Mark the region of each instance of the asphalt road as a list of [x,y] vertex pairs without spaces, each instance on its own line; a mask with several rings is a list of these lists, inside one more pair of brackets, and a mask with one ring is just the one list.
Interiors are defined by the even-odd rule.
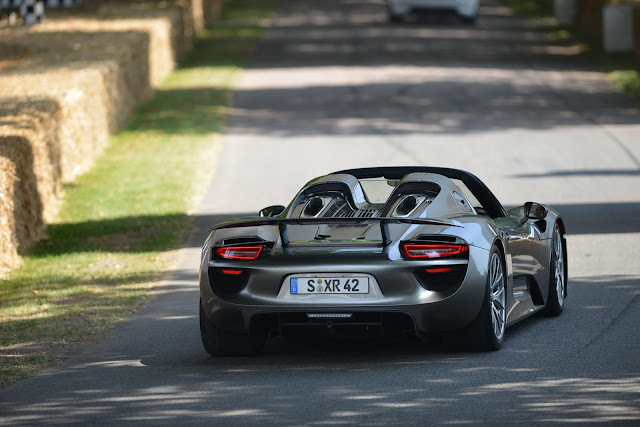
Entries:
[[[0,390],[0,424],[116,424],[128,422],[222,424],[342,424],[523,423],[608,421],[638,423],[640,414],[640,104],[615,89],[570,48],[553,45],[490,1],[484,2],[477,27],[466,27],[450,17],[428,17],[393,26],[387,24],[382,0],[285,0],[237,88],[234,110],[215,177],[197,220],[198,228],[183,251],[181,266],[160,285],[142,313],[59,368]],[[250,358],[211,358],[201,349],[197,317],[197,269],[199,248],[210,224],[231,214],[255,212],[266,205],[288,202],[301,185],[314,176],[349,167],[416,164],[465,168],[480,176],[507,206],[532,200],[556,205],[566,217],[569,249],[569,295],[565,312],[558,318],[533,317],[509,329],[502,350],[494,353],[451,353],[434,344],[328,341],[300,344],[271,340],[262,356]]]

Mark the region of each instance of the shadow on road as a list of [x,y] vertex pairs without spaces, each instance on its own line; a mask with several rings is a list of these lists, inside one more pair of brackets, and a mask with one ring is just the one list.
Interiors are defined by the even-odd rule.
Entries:
[[[92,236],[89,240],[79,238],[77,244],[58,249],[59,253],[91,251],[111,251],[136,252],[157,251],[158,247],[149,244],[146,239],[148,233],[158,233],[160,238],[178,220],[184,219],[184,215],[148,216],[141,216],[89,221],[78,223],[53,224],[48,227],[48,233],[52,238],[59,234],[86,236]],[[595,203],[557,204],[553,205],[563,216],[569,234],[579,234],[628,233],[640,232],[640,203],[629,202],[625,203]],[[200,247],[204,242],[212,226],[231,218],[256,217],[257,212],[240,212],[210,215],[193,215],[195,230],[186,247]],[[46,256],[52,252],[45,244],[35,250],[34,255]],[[135,228],[145,229],[145,236],[136,236]],[[166,249],[171,249],[175,243],[168,241]],[[118,230],[124,230],[119,235]]]
[[[501,351],[493,353],[450,353],[438,345],[409,342],[393,343],[377,340],[359,342],[321,339],[299,343],[274,338],[260,357],[210,358],[202,349],[199,340],[195,289],[179,286],[167,292],[186,291],[183,301],[194,300],[192,315],[185,316],[183,306],[139,316],[119,333],[129,337],[128,328],[149,331],[137,341],[111,340],[95,354],[51,373],[39,381],[65,392],[36,404],[20,404],[20,392],[29,388],[29,379],[7,389],[0,407],[4,421],[13,424],[80,422],[98,414],[111,422],[229,422],[281,424],[307,422],[338,423],[346,420],[357,423],[390,422],[411,423],[417,419],[482,423],[488,420],[471,413],[481,414],[487,399],[508,401],[492,421],[526,418],[531,423],[574,420],[578,412],[587,421],[623,421],[638,416],[638,408],[630,404],[638,395],[637,354],[630,353],[605,376],[590,360],[607,360],[613,342],[621,342],[626,327],[635,323],[640,303],[640,283],[635,277],[611,276],[572,280],[569,287],[580,292],[571,292],[566,312],[559,318],[531,318],[508,330],[506,342]],[[166,328],[181,331],[169,341],[162,338]],[[592,321],[589,325],[581,321],[583,311],[589,311]],[[93,378],[112,378],[108,384],[95,385]],[[612,317],[616,320],[607,326],[601,321]],[[458,411],[462,404],[468,410]]]
[[[249,358],[210,358],[202,348],[199,335],[197,273],[199,250],[211,226],[229,217],[255,215],[251,213],[194,216],[196,231],[188,243],[189,267],[176,271],[156,291],[152,304],[105,340],[60,368],[0,390],[0,413],[5,424],[112,423],[393,424],[465,423],[623,422],[639,419],[640,376],[638,346],[630,336],[640,321],[640,280],[622,275],[570,279],[566,310],[560,318],[530,318],[509,329],[503,350],[493,353],[450,353],[437,344],[373,340],[360,342],[320,339],[301,344],[274,338],[261,356]],[[253,59],[242,88],[235,95],[237,105],[231,125],[238,134],[277,136],[398,133],[435,134],[609,124],[640,125],[637,103],[611,87],[571,45],[553,43],[504,14],[505,9],[487,1],[476,28],[419,22],[397,25],[387,24],[382,0],[330,0],[316,13],[308,13],[308,2],[286,1]],[[639,203],[558,204],[570,234],[640,233]],[[65,225],[59,233],[116,228],[125,223],[171,221],[171,217],[138,217]],[[179,89],[205,112],[219,101],[195,95],[200,88]],[[598,171],[565,173],[597,176]],[[539,176],[523,174],[515,177],[533,180]],[[34,390],[55,391],[34,397]],[[252,82],[251,71],[260,71]]]
[[[439,67],[425,70],[421,78],[405,76],[397,70],[386,75],[383,67],[376,76],[362,75],[361,79],[350,83],[340,82],[325,86],[317,86],[312,83],[299,87],[261,87],[238,89],[233,93],[240,105],[251,105],[251,108],[235,108],[233,118],[234,129],[243,134],[288,137],[296,136],[345,135],[463,134],[513,129],[526,129],[537,130],[563,127],[640,124],[640,111],[632,100],[612,91],[611,87],[603,81],[584,81],[575,83],[575,87],[553,88],[543,77],[543,72],[532,73],[531,80],[513,78],[512,71],[484,70],[487,81],[478,81],[478,69]],[[206,109],[216,108],[220,102],[205,96],[199,98],[195,96],[186,96],[194,100],[193,108]],[[166,90],[164,96],[172,100],[173,92],[191,92],[195,94],[205,92],[211,88],[193,88],[176,91]],[[163,113],[173,117],[181,114],[181,105],[165,107]],[[153,130],[160,133],[164,130],[162,126],[153,126]],[[602,102],[607,98],[617,98],[616,102]],[[513,114],[525,109],[528,114]],[[274,98],[281,99],[277,104],[272,103]],[[191,132],[198,133],[198,128],[194,127]],[[402,118],[398,116],[398,110],[403,112]],[[245,98],[251,102],[241,102]]]

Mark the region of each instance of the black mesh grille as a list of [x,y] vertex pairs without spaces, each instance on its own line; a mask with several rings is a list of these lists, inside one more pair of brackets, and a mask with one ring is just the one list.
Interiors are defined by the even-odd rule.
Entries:
[[[427,269],[423,268],[417,269],[413,273],[423,288],[431,291],[452,294],[460,287],[464,279],[468,265],[463,265],[443,266],[443,268],[451,268],[451,271],[437,271],[437,267],[433,269],[429,268]],[[427,271],[432,270],[432,272]]]
[[239,293],[246,285],[249,278],[249,272],[244,269],[241,273],[236,275],[223,273],[223,270],[229,270],[225,268],[217,268],[209,267],[208,271],[209,281],[212,291],[217,295],[225,295]]

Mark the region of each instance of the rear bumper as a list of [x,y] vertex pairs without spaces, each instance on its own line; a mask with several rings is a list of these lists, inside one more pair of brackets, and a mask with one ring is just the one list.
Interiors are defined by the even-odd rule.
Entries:
[[432,9],[451,10],[455,11],[460,15],[468,17],[476,17],[479,4],[479,0],[388,0],[388,4],[391,11],[396,14],[402,14],[407,13],[413,10],[426,9]]
[[[244,306],[227,303],[219,299],[215,298],[203,302],[206,315],[216,326],[222,329],[242,333],[250,333],[258,329],[270,329],[293,325],[289,322],[281,323],[280,316],[292,313],[332,313],[348,313],[352,314],[367,313],[378,315],[382,317],[393,314],[403,314],[411,318],[415,332],[419,337],[431,333],[460,329],[468,324],[476,317],[480,307],[464,310],[449,302],[442,302],[437,304],[423,305],[386,307],[376,306],[345,306],[289,307],[267,306]],[[327,319],[321,323],[314,321],[306,324],[299,322],[294,326],[312,328],[322,325],[351,326],[348,322],[333,321]],[[385,325],[381,320],[380,325]],[[372,321],[371,326],[376,324]]]
[[[203,260],[200,277],[200,297],[207,317],[219,328],[237,332],[250,332],[261,319],[289,313],[402,313],[412,318],[417,335],[462,328],[472,321],[480,310],[486,286],[486,270],[489,252],[478,247],[470,247],[470,256],[466,274],[460,286],[451,292],[437,292],[426,290],[418,281],[413,272],[416,267],[425,266],[443,265],[442,261],[419,262],[383,259],[379,257],[341,257],[339,263],[329,258],[325,260],[296,258],[294,263],[285,258],[264,260],[248,264],[249,279],[241,292],[229,294],[214,294],[209,278],[209,260]],[[291,274],[366,274],[372,277],[372,294],[366,298],[334,298],[338,295],[298,299],[286,295],[287,277]],[[215,263],[217,267],[238,267],[237,263],[233,264]]]

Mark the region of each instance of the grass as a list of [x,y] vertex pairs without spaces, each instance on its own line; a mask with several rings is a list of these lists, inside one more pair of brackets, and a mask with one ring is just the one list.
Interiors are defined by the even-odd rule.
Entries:
[[623,54],[611,54],[604,52],[601,46],[602,41],[586,34],[556,25],[554,20],[549,19],[553,13],[552,2],[548,0],[499,0],[503,4],[510,7],[516,14],[529,19],[536,25],[545,29],[549,40],[560,43],[578,45],[582,53],[588,56],[590,62],[598,64],[603,72],[607,73],[610,80],[621,89],[640,100],[640,55],[635,53]]
[[0,385],[5,385],[33,374],[44,368],[58,364],[92,338],[99,336],[136,310],[155,282],[171,264],[171,252],[178,248],[190,229],[191,219],[189,214],[206,188],[203,184],[212,176],[216,152],[230,106],[232,86],[259,37],[277,0],[234,0],[223,10],[219,28],[206,30],[198,37],[192,54],[158,89],[154,98],[138,110],[127,129],[113,136],[107,150],[91,171],[66,187],[59,220],[47,228],[48,237],[23,258],[22,266],[0,281]]
[[553,2],[550,0],[500,0],[504,5],[508,6],[518,15],[528,18],[540,18],[550,16],[553,12]]
[[636,70],[615,70],[617,71],[612,71],[609,75],[612,82],[622,89],[631,94],[640,100],[640,73]]

